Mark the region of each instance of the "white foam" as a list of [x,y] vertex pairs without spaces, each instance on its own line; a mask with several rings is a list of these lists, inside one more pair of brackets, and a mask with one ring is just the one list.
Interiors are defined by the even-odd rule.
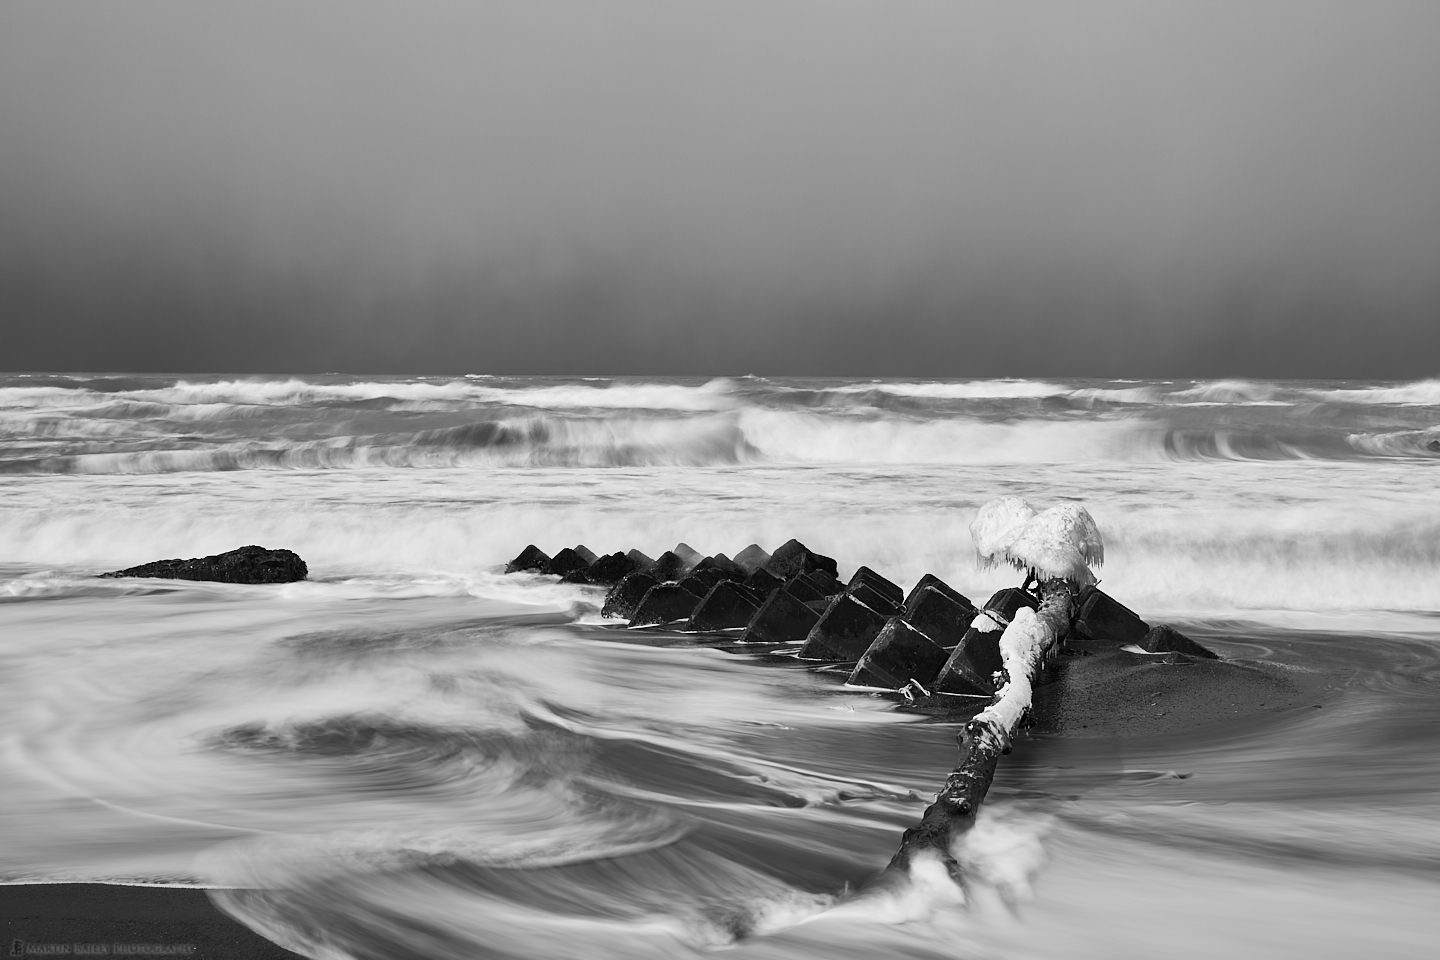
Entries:
[[958,382],[931,381],[927,382],[902,382],[876,381],[830,388],[829,392],[844,394],[879,392],[899,396],[935,399],[1023,399],[1067,395],[1073,388],[1053,383],[1020,379],[995,379]]
[[1406,405],[1440,406],[1440,378],[1423,380],[1396,386],[1379,386],[1313,391],[1315,397],[1334,402]]

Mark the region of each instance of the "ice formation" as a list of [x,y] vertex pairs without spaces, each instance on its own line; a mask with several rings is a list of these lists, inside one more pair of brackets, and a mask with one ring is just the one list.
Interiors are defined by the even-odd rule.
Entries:
[[1029,502],[1019,497],[1007,496],[993,499],[982,505],[970,527],[980,564],[985,567],[1005,562],[1023,570],[1032,570],[1041,578],[1063,578],[1084,586],[1096,582],[1088,565],[1104,563],[1103,539],[1092,517],[1082,505],[1066,503],[1037,512]]
[[987,567],[997,565],[1002,559],[1008,560],[1007,549],[1037,514],[1033,506],[1023,498],[1014,496],[1005,496],[990,500],[981,506],[970,526],[970,530],[980,564]]

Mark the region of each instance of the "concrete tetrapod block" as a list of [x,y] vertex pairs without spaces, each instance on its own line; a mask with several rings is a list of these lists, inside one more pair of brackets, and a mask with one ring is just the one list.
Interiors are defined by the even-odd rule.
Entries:
[[702,600],[679,583],[663,583],[652,587],[645,595],[630,620],[630,627],[669,623],[688,619]]
[[679,579],[688,569],[688,565],[676,554],[672,551],[666,551],[656,558],[653,565],[647,572],[660,581],[671,581]]
[[659,583],[653,576],[643,572],[635,572],[626,576],[607,594],[601,613],[602,617],[628,619],[634,612],[648,591]]
[[626,576],[638,570],[638,565],[626,554],[617,552],[599,558],[589,566],[585,572],[589,582],[609,586],[615,585]]
[[701,591],[702,596],[706,593],[715,585],[727,579],[721,572],[713,568],[697,568],[680,577],[680,582],[693,582],[704,585]]
[[876,612],[885,616],[899,615],[900,607],[888,597],[867,582],[862,581],[846,587],[845,594],[854,598]]
[[848,679],[849,684],[896,689],[905,686],[913,680],[928,688],[944,666],[949,656],[948,652],[902,619],[896,617],[888,620],[874,641],[862,656]]
[[823,595],[831,598],[846,591],[846,584],[825,570],[810,570],[802,575],[807,582],[821,591]]
[[837,572],[837,565],[833,558],[814,553],[797,540],[791,539],[775,550],[767,567],[774,574],[784,579],[815,569],[827,570],[833,577]]
[[773,591],[761,606],[749,623],[743,639],[748,642],[780,643],[804,639],[820,617],[784,587]]
[[932,574],[925,574],[916,584],[907,595],[902,608],[907,612],[911,609],[912,604],[917,601],[925,589],[932,587],[939,590],[957,602],[973,610],[976,609],[972,601],[939,578]]
[[518,555],[505,566],[505,574],[527,571],[538,571],[542,572],[547,568],[550,561],[550,556],[531,543]]
[[1149,625],[1132,611],[1092,585],[1081,592],[1077,607],[1078,611],[1074,623],[1075,630],[1086,638],[1095,642],[1122,645],[1130,644],[1141,645],[1150,629]]
[[1002,665],[999,649],[999,640],[1004,628],[983,613],[976,616],[961,641],[954,649],[935,679],[933,692],[988,697],[997,689],[992,677]]
[[816,601],[828,600],[827,594],[820,588],[803,575],[799,575],[786,582],[786,589],[798,599],[809,602]]
[[564,548],[552,557],[542,572],[562,577],[577,570],[586,570],[590,563],[572,548]]
[[720,580],[713,580],[692,575],[688,575],[677,581],[677,585],[693,594],[698,599],[702,599]]
[[746,588],[736,581],[725,580],[715,585],[692,613],[685,629],[690,631],[707,632],[746,627],[758,611],[762,603]]
[[1039,604],[1037,599],[1021,588],[1004,588],[992,595],[983,608],[983,612],[995,614],[994,618],[1003,626],[1007,626],[1021,606],[1038,609]]
[[897,607],[903,604],[904,598],[904,592],[898,585],[877,573],[867,566],[860,566],[850,580],[848,585],[853,587],[860,582],[866,583],[886,598]]
[[592,564],[600,557],[584,545],[580,544],[573,548],[574,552],[586,562],[587,566]]
[[686,543],[680,542],[675,546],[671,552],[675,553],[682,561],[687,571],[692,568],[705,556]]
[[852,594],[846,593],[835,598],[807,635],[798,655],[802,659],[830,661],[857,661],[878,635],[886,621],[886,616],[863,603]]
[[721,553],[701,559],[691,571],[692,573],[702,570],[713,570],[717,572],[725,579],[740,581],[744,580],[747,575],[745,571],[725,554]]
[[635,564],[635,571],[641,571],[646,570],[654,565],[655,560],[637,549],[631,549],[624,554]]
[[734,556],[733,560],[750,576],[770,562],[771,555],[756,544],[752,543]]
[[950,650],[961,642],[976,614],[973,608],[960,604],[949,595],[934,587],[927,587],[905,607],[904,619],[939,646]]
[[1162,624],[1152,627],[1144,636],[1140,645],[1145,651],[1153,653],[1174,652],[1205,659],[1219,659],[1217,654],[1170,626]]
[[744,585],[761,597],[768,597],[771,592],[783,586],[783,581],[762,568],[754,571],[743,581]]

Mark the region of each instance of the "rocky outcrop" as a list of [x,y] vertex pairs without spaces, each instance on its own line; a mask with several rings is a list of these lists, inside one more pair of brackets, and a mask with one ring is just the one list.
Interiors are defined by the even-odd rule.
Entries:
[[254,584],[286,583],[304,580],[308,575],[308,568],[304,560],[289,549],[270,549],[255,545],[249,545],[225,553],[199,558],[161,560],[99,575],[108,578],[133,577]]

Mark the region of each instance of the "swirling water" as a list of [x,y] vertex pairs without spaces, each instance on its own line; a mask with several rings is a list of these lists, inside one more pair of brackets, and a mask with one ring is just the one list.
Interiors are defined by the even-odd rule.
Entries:
[[[0,376],[0,878],[199,884],[241,922],[307,955],[369,957],[673,957],[717,951],[769,957],[980,956],[1425,955],[1440,929],[1432,910],[1440,891],[1440,383],[766,380],[91,376]],[[956,850],[969,878],[963,892],[921,870],[906,890],[851,896],[884,864],[954,760],[954,726],[794,662],[622,635],[597,617],[598,591],[499,570],[525,544],[662,551],[681,539],[708,553],[799,538],[851,568],[866,563],[905,585],[932,571],[975,598],[1010,582],[1009,572],[975,570],[966,524],[978,503],[1001,493],[1085,502],[1108,540],[1104,588],[1149,619],[1172,621],[1232,660],[1292,675],[1304,697],[1253,709],[1214,706],[1213,724],[1037,732],[1004,761],[979,825]],[[94,579],[94,573],[162,557],[203,555],[250,543],[292,547],[310,562],[310,581],[278,587]]]

